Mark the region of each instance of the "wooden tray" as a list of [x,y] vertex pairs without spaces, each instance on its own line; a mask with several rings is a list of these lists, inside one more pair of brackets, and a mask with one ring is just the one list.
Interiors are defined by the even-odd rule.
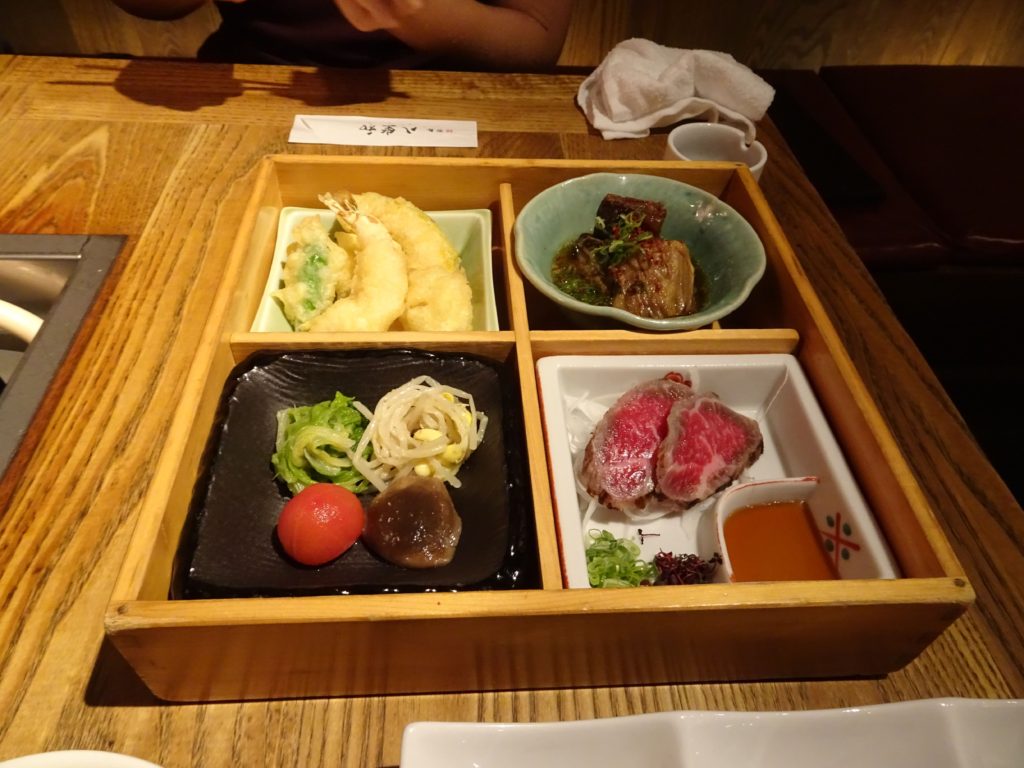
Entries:
[[[152,691],[167,700],[210,700],[645,684],[680,682],[882,675],[907,664],[963,612],[975,596],[919,489],[748,169],[730,164],[694,163],[274,156],[265,159],[204,334],[104,619],[108,636]],[[465,352],[517,363],[537,539],[541,588],[529,590],[177,601],[168,599],[175,555],[224,383],[233,367],[257,351],[399,347]],[[905,578],[893,580],[729,584],[608,590],[564,588],[534,364],[540,357],[559,354],[674,354],[792,352],[804,370]],[[766,246],[767,274],[743,308],[711,329],[672,334],[572,330],[554,307],[520,278],[511,253],[515,210],[551,184],[597,170],[656,174],[691,183],[721,197],[749,220]],[[427,210],[490,208],[495,220],[495,277],[502,331],[449,334],[260,334],[248,332],[266,280],[281,207],[318,205],[316,194],[340,188],[404,196]]]

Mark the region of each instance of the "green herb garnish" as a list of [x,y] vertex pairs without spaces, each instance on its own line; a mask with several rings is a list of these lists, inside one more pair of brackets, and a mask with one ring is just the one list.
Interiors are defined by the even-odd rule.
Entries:
[[606,306],[611,304],[611,296],[597,281],[583,277],[573,263],[565,259],[556,259],[552,266],[552,279],[556,286],[561,290],[576,299],[592,305]]
[[591,530],[587,533],[591,543],[586,548],[586,557],[589,582],[592,587],[634,587],[643,584],[652,584],[658,572],[653,564],[640,559],[640,547],[633,541],[626,539],[617,539],[608,531]]
[[601,217],[597,215],[595,222],[594,235],[607,242],[593,250],[593,254],[599,263],[606,268],[618,265],[632,257],[637,252],[640,243],[653,237],[652,232],[641,229],[645,218],[643,212],[633,211],[618,216],[609,227]]

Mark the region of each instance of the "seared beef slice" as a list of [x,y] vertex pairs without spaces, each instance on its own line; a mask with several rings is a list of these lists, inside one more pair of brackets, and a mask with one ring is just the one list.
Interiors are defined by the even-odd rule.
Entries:
[[683,506],[690,506],[708,497],[733,481],[760,456],[763,449],[763,440],[757,422],[731,410],[713,395],[703,395],[674,404],[668,416],[668,433],[658,451],[656,459],[656,481],[661,494]]
[[606,413],[596,427],[586,448],[581,471],[581,478],[589,493],[605,506],[625,511],[643,509],[655,492],[654,464],[658,449],[668,432],[667,419],[674,404],[686,402],[697,396],[678,374],[669,374],[670,378],[645,382],[625,392]]

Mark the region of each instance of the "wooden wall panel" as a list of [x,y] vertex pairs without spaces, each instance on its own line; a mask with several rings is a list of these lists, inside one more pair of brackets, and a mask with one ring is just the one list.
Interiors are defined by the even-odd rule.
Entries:
[[[816,69],[825,64],[937,64],[1024,65],[1024,4],[1017,0],[882,0],[720,0],[715,3],[693,3],[680,0],[576,0],[574,15],[560,62],[564,66],[595,66],[616,43],[630,37],[644,37],[673,47],[722,49],[752,67]],[[37,0],[27,3],[7,3],[0,11],[0,34],[21,54],[118,54],[138,56],[191,57],[219,19],[211,4],[176,22],[141,21],[123,12],[107,0]]]
[[816,68],[828,64],[999,64],[1024,66],[1024,5],[1016,0],[909,0],[805,0],[796,4],[790,0],[724,0],[711,4],[673,2],[669,0],[631,3],[624,0],[605,0],[595,3],[578,1],[561,63],[568,65],[593,66],[618,41],[635,35],[676,47],[723,50],[755,68]]
[[973,0],[957,25],[955,33],[951,36],[940,60],[942,64],[1001,64],[1024,65],[1024,8],[1021,3],[1008,2],[1004,0]]

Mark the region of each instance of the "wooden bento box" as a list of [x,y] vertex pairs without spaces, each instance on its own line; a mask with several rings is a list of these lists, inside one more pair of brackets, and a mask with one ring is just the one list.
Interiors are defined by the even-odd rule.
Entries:
[[[906,665],[962,613],[975,597],[966,577],[756,184],[746,169],[727,164],[639,162],[273,156],[264,160],[203,336],[104,619],[108,636],[154,694],[166,700],[216,700],[882,675]],[[526,589],[181,600],[169,598],[177,553],[226,381],[234,368],[255,353],[319,349],[393,348],[470,353],[501,362],[515,372],[529,481],[524,499],[536,537],[536,586]],[[789,353],[797,358],[902,574],[900,578],[601,589],[566,589],[535,361],[553,355],[711,354]],[[575,329],[521,277],[513,256],[513,223],[517,210],[547,186],[598,170],[667,176],[707,190],[743,213],[765,245],[767,273],[743,308],[711,328],[680,333]],[[249,332],[268,276],[281,208],[318,206],[317,194],[341,188],[407,197],[424,210],[490,209],[494,219],[493,270],[501,329],[463,333],[302,334]]]

